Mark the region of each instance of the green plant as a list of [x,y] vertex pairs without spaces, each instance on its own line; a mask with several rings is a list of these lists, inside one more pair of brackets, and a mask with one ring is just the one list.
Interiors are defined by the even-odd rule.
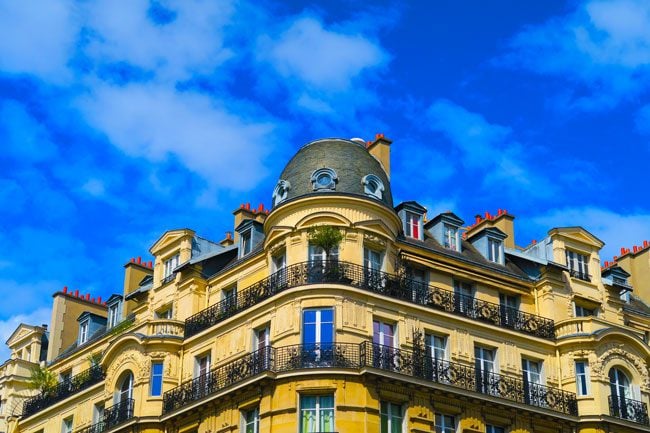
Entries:
[[134,323],[134,321],[132,318],[128,318],[123,321],[114,327],[110,329],[109,334],[112,335],[116,335],[120,334],[124,331],[131,327]]
[[44,394],[48,393],[53,390],[56,386],[58,382],[56,374],[48,369],[47,367],[39,365],[31,368],[31,375],[29,380],[27,384],[29,389],[35,389],[39,391]]
[[86,357],[92,367],[99,365],[100,362],[102,357],[102,353],[100,352],[95,352],[97,353],[90,354]]
[[331,226],[319,226],[317,227],[312,227],[309,231],[309,241],[314,245],[322,248],[325,252],[326,260],[329,260],[331,251],[339,246],[343,239],[343,233],[338,229]]

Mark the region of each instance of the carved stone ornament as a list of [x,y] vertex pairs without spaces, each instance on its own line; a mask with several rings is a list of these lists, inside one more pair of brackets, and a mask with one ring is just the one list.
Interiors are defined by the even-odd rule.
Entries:
[[[648,369],[644,362],[640,357],[625,350],[623,344],[611,344],[603,353],[593,367],[594,374],[601,378],[601,380],[608,380],[609,368],[613,367],[610,362],[615,361],[626,366],[631,370],[635,370],[641,377],[641,386],[647,391],[650,387],[650,379]],[[607,365],[607,371],[604,370]]]
[[131,370],[134,376],[135,385],[142,381],[148,381],[149,375],[150,362],[147,362],[143,353],[132,346],[121,352],[115,359],[107,369],[105,384],[106,382],[105,394],[108,399],[113,393],[116,381],[123,371],[127,370]]
[[364,243],[368,244],[372,244],[384,248],[386,247],[386,241],[382,238],[376,235],[370,233],[364,232]]

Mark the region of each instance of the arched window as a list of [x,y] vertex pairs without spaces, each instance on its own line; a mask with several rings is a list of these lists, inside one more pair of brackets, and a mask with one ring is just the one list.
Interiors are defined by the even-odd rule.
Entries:
[[316,170],[312,173],[311,180],[313,190],[335,190],[338,179],[336,172],[330,168],[323,168]]
[[291,188],[290,182],[285,180],[279,180],[275,188],[273,193],[272,200],[273,206],[277,206],[279,204],[287,198],[288,192]]
[[120,403],[125,402],[133,398],[133,381],[134,379],[132,371],[127,371],[122,375],[122,379],[118,383],[115,398],[115,403]]
[[626,399],[631,397],[630,381],[625,373],[621,370],[617,368],[612,368],[609,372],[610,383],[612,399],[619,402]]
[[377,176],[372,174],[368,174],[362,178],[362,183],[364,186],[364,192],[365,194],[376,198],[381,200],[383,196],[384,186],[382,181]]

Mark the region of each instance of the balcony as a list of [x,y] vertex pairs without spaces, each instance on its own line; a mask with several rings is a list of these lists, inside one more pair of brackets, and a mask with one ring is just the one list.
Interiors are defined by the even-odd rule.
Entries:
[[238,292],[236,296],[227,298],[188,318],[185,322],[185,339],[195,335],[287,289],[312,284],[320,284],[324,283],[341,284],[440,310],[547,339],[555,338],[553,321],[545,318],[500,305],[457,294],[452,291],[441,289],[416,280],[379,271],[370,271],[362,266],[346,262],[326,262],[316,261],[295,264],[287,267],[256,283]]
[[134,417],[134,399],[126,399],[110,407],[105,409],[104,414],[101,421],[76,431],[76,433],[102,433],[115,427]]
[[105,375],[100,366],[94,366],[62,382],[61,382],[52,390],[35,396],[28,399],[24,402],[22,416],[26,418],[75,394],[103,380]]
[[591,282],[591,277],[586,271],[582,271],[573,269],[570,269],[569,272],[571,277],[579,279],[584,281]]
[[157,319],[153,320],[148,320],[139,324],[134,327],[131,332],[136,333],[140,333],[150,337],[156,336],[159,337],[183,337],[184,333],[184,323],[185,322],[171,319]]
[[434,359],[415,352],[364,342],[360,344],[348,343],[337,343],[285,346],[276,348],[266,347],[216,368],[165,393],[163,397],[163,414],[169,413],[265,372],[277,373],[307,369],[351,369],[363,374],[375,369],[394,373],[434,383],[446,385],[468,391],[554,411],[573,416],[578,415],[576,394],[547,386],[526,383],[522,378],[483,372],[467,365]]
[[611,394],[608,398],[610,414],[613,417],[630,421],[640,424],[649,425],[650,421],[648,415],[647,405],[643,402],[627,398],[622,398]]

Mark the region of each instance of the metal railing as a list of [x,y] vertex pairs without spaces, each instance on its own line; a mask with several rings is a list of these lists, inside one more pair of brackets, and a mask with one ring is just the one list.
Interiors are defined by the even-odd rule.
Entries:
[[362,370],[366,368],[383,370],[461,389],[576,416],[578,412],[576,394],[551,387],[528,383],[522,378],[481,371],[472,366],[432,358],[418,352],[364,342],[359,344],[351,343],[335,343],[286,346],[277,348],[269,347],[263,348],[220,366],[165,393],[163,397],[163,414],[169,413],[224,389],[265,372],[279,372],[303,369],[322,369],[326,368]]
[[548,339],[555,338],[553,320],[501,305],[481,300],[436,287],[420,281],[380,271],[370,270],[353,263],[334,261],[327,262],[312,261],[291,265],[186,319],[185,324],[185,338],[190,337],[223,321],[239,312],[243,311],[289,288],[312,284],[329,283],[346,285],[440,310]]
[[76,431],[76,433],[101,433],[119,425],[134,417],[134,399],[125,399],[112,406],[105,409],[102,419],[96,423]]
[[59,383],[52,390],[44,392],[28,399],[23,404],[22,416],[27,417],[32,415],[85,389],[99,382],[105,378],[104,373],[100,366],[96,365],[70,378]]
[[571,277],[573,277],[584,281],[591,282],[591,276],[585,271],[570,269],[569,272]]
[[611,416],[641,424],[648,425],[650,424],[647,407],[646,403],[639,401],[615,395],[610,395],[608,398],[610,414]]

